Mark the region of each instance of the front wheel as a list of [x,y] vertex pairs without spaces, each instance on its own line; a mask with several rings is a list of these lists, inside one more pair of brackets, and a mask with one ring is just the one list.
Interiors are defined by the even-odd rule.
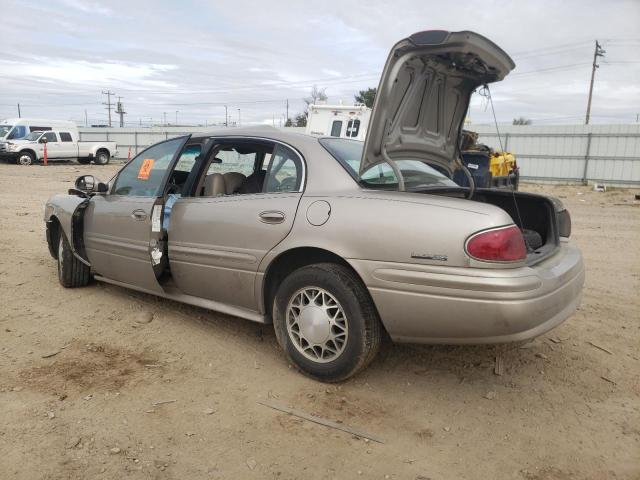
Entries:
[[35,161],[35,156],[30,152],[21,152],[18,157],[17,162],[20,165],[27,166],[32,165]]
[[57,259],[58,271],[58,278],[61,285],[66,288],[73,288],[85,286],[90,282],[90,268],[79,260],[73,253],[70,245],[64,234],[64,232],[60,231],[58,245]]
[[273,321],[277,339],[290,361],[304,373],[318,380],[326,382],[337,382],[347,379],[366,367],[375,356],[380,346],[382,335],[382,328],[377,312],[368,292],[358,277],[345,266],[329,263],[321,263],[300,268],[289,275],[278,288],[273,307]]
[[94,163],[97,165],[105,165],[109,162],[110,158],[110,155],[108,151],[103,150],[99,150],[96,154],[94,159]]

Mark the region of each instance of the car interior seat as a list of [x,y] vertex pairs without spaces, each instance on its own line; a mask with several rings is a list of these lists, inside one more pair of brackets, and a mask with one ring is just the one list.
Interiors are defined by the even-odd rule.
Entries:
[[206,197],[224,195],[226,192],[225,184],[225,180],[222,174],[218,173],[214,173],[206,176],[204,180],[203,187],[203,196],[208,196]]
[[239,172],[228,172],[223,175],[225,184],[225,194],[229,195],[238,193],[242,185],[247,177],[243,174]]

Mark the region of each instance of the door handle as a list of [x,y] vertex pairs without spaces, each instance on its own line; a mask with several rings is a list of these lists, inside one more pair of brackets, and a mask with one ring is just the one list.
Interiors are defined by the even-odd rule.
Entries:
[[274,224],[278,224],[284,222],[285,218],[285,213],[278,211],[264,211],[259,214],[260,221],[264,223]]
[[145,211],[141,209],[136,209],[131,213],[131,217],[136,220],[139,221],[144,221],[147,217],[147,215]]

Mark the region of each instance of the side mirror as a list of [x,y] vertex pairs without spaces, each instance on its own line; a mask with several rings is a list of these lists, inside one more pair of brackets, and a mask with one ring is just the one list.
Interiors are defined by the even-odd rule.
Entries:
[[48,141],[46,137],[43,137],[39,139],[39,143],[41,143],[46,144]]
[[101,182],[92,175],[84,175],[77,178],[75,182],[75,189],[88,193],[106,193],[108,190],[108,185]]

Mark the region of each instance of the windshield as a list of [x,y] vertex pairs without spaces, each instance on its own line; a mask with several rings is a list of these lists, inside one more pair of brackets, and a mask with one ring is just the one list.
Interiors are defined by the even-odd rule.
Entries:
[[4,138],[7,134],[12,128],[14,126],[10,125],[0,125],[0,138]]
[[23,138],[26,140],[30,141],[34,141],[38,139],[42,134],[44,132],[38,131],[34,131],[36,132],[32,132],[25,137]]
[[[323,138],[319,141],[323,146],[351,175],[358,182],[372,188],[397,189],[398,181],[394,171],[388,163],[384,163],[372,166],[360,176],[359,172],[364,142],[344,139]],[[401,172],[407,190],[435,187],[459,187],[451,179],[439,171],[420,160],[396,160],[395,163]]]

